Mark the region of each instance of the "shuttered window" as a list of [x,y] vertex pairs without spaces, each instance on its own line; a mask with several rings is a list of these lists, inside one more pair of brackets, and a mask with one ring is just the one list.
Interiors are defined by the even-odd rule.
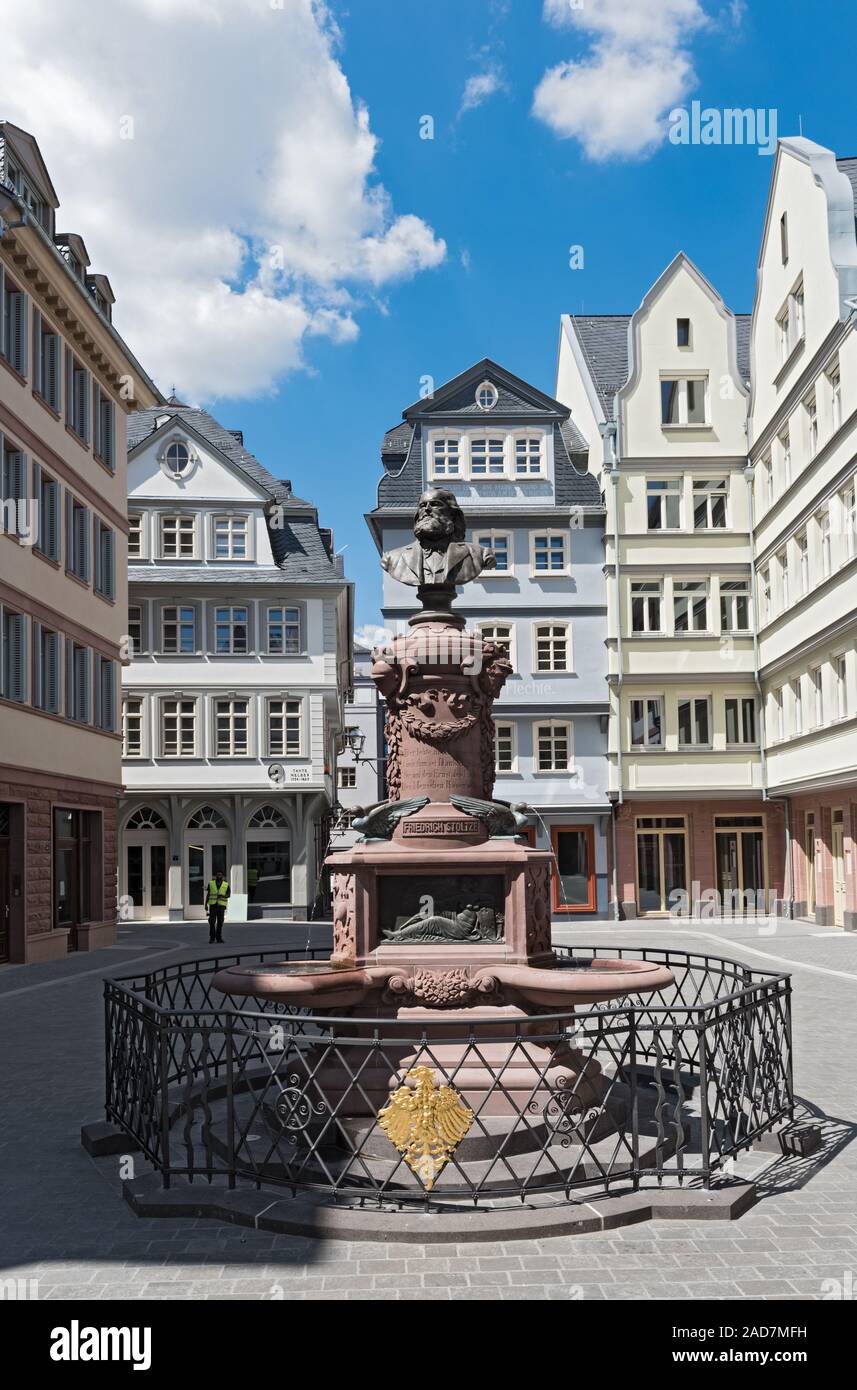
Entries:
[[96,382],[93,389],[94,450],[96,457],[112,470],[115,468],[115,411],[113,401]]
[[115,597],[115,533],[97,517],[94,520],[94,549],[95,563],[94,586],[96,592],[111,599]]
[[143,699],[139,696],[127,696],[123,701],[122,724],[123,746],[123,757],[143,757]]
[[90,374],[76,359],[70,349],[66,346],[66,422],[75,434],[85,443],[89,443],[90,387]]
[[26,660],[27,619],[25,615],[5,607],[0,610],[0,695],[7,699],[23,703],[27,699]]
[[95,719],[96,726],[104,731],[114,732],[116,727],[116,663],[110,659],[96,654],[96,668],[95,691],[96,700]]
[[66,569],[77,577],[88,582],[90,575],[90,540],[89,509],[75,499],[72,494],[66,492]]
[[66,710],[69,718],[79,722],[88,723],[91,718],[91,650],[67,638],[66,649]]
[[48,558],[58,561],[60,557],[60,484],[42,469],[40,465],[33,464],[33,495],[38,505],[35,548]]
[[27,297],[5,273],[0,266],[0,342],[0,353],[13,368],[22,376],[27,376]]
[[60,368],[61,340],[55,331],[34,306],[33,313],[33,348],[34,390],[55,412],[59,413],[61,396],[60,377]]
[[33,631],[34,662],[33,667],[34,683],[33,702],[36,707],[51,713],[60,713],[61,666],[61,639],[58,632],[45,628],[40,624],[34,622]]
[[0,451],[2,451],[2,488],[3,524],[5,529],[14,534],[20,533],[26,527],[26,516],[21,506],[27,499],[26,474],[26,455],[8,439],[0,435]]

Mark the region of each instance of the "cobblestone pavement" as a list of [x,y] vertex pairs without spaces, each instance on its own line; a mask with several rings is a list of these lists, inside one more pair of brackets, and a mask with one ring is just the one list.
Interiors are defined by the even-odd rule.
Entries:
[[[55,964],[0,969],[0,1104],[0,1278],[36,1280],[39,1299],[532,1299],[816,1299],[857,1294],[857,1147],[851,1142],[857,1122],[857,937],[800,924],[780,924],[772,934],[749,925],[706,923],[682,927],[648,922],[561,929],[556,940],[581,944],[666,945],[743,957],[753,964],[794,971],[794,1022],[797,1092],[827,1117],[825,1161],[793,1165],[762,1181],[763,1199],[738,1222],[657,1221],[608,1233],[457,1247],[327,1242],[291,1238],[206,1221],[137,1219],[120,1198],[117,1159],[92,1161],[79,1146],[80,1125],[103,1116],[102,979],[198,954],[205,948],[205,924],[125,925],[115,947]],[[228,929],[227,947],[303,946],[307,927],[255,924]]]

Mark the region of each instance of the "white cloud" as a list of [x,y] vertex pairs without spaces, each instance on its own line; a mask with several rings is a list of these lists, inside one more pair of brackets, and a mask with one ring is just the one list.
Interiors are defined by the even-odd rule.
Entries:
[[389,645],[394,635],[389,629],[373,624],[365,624],[355,630],[354,638],[355,644],[363,649],[370,650],[377,647],[385,648]]
[[[187,0],[78,0],[74,6],[7,0],[4,6],[4,66],[15,78],[5,85],[3,114],[35,135],[60,195],[59,229],[83,234],[96,269],[108,273],[117,295],[116,324],[150,374],[195,399],[273,390],[283,374],[301,365],[304,339],[313,334],[344,342],[356,337],[361,288],[374,290],[440,264],[446,245],[419,215],[397,215],[374,170],[378,144],[365,109],[354,101],[338,58],[339,33],[321,0]],[[133,121],[133,139],[120,139],[123,118]]]
[[667,114],[691,89],[696,78],[688,48],[690,38],[710,21],[698,0],[658,0],[657,4],[640,4],[638,0],[591,0],[577,5],[570,0],[544,0],[544,19],[557,27],[571,27],[591,37],[591,52],[580,60],[563,62],[545,72],[534,96],[533,112],[561,137],[578,139],[588,157],[595,160],[645,155],[665,138]]
[[497,70],[491,70],[482,73],[471,75],[466,82],[458,112],[459,117],[465,113],[478,107],[492,95],[504,88],[504,84],[501,76]]

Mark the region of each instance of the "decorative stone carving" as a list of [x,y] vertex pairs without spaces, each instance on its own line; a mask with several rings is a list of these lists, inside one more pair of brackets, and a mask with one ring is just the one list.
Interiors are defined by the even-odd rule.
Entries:
[[411,943],[456,943],[498,942],[502,940],[504,915],[491,907],[479,907],[469,904],[453,916],[438,914],[424,915],[417,913],[400,927],[384,930],[382,939],[388,944]]
[[429,798],[424,796],[402,801],[389,801],[375,804],[367,809],[356,808],[360,814],[353,822],[353,828],[361,833],[365,840],[388,840],[400,820],[422,809],[428,802]]
[[350,872],[333,872],[331,878],[333,921],[333,956],[342,959],[355,959],[357,946],[356,934],[356,880]]
[[549,952],[551,948],[550,870],[549,863],[531,865],[527,872],[526,886],[527,916],[526,942],[528,954],[537,954]]
[[402,1003],[406,1002],[438,1008],[460,1008],[477,1001],[481,1003],[499,1003],[501,996],[497,980],[492,976],[478,976],[475,980],[470,977],[467,968],[453,968],[443,971],[415,968],[412,974],[392,976],[388,981],[386,995],[388,1002]]

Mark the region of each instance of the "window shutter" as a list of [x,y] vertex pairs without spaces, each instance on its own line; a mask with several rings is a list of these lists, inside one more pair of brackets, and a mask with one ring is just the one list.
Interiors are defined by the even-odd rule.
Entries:
[[90,578],[90,562],[91,544],[89,520],[90,514],[89,509],[85,507],[80,507],[77,512],[78,528],[79,559],[80,567],[79,571],[80,577],[88,582]]
[[26,639],[27,635],[26,618],[22,615],[14,615],[12,623],[12,645],[10,679],[12,699],[23,702],[26,698]]
[[103,458],[102,449],[100,411],[99,407],[100,395],[100,390],[98,384],[93,379],[92,386],[92,407],[93,429],[93,445],[95,454],[100,458]]
[[32,313],[33,329],[33,383],[34,389],[43,396],[45,396],[42,369],[42,354],[41,350],[42,338],[42,319],[40,313],[34,304]]
[[107,565],[106,592],[112,600],[115,596],[115,534],[111,529],[107,529],[106,535],[107,541]]
[[115,467],[115,413],[113,401],[105,396],[102,402],[102,408],[104,415],[102,430],[103,458],[112,471]]
[[58,412],[60,404],[59,369],[59,337],[51,331],[47,339],[46,369],[47,379],[44,385],[44,395],[53,409]]
[[66,538],[65,542],[66,568],[72,570],[74,565],[74,545],[73,522],[73,501],[71,493],[66,489],[65,496],[65,520]]
[[43,505],[45,520],[45,528],[47,539],[47,553],[52,560],[60,560],[59,507],[60,490],[59,485],[54,479],[49,478],[44,480],[43,493]]
[[115,732],[116,727],[115,706],[115,663],[111,660],[106,660],[103,664],[105,687],[104,693],[106,710],[104,722],[104,727],[111,732]]
[[93,516],[92,522],[94,563],[93,564],[93,579],[95,591],[103,592],[102,564],[101,523],[97,517]]
[[73,362],[73,356],[70,348],[66,344],[65,351],[65,419],[67,425],[73,426],[74,420]]
[[81,437],[88,443],[90,439],[90,393],[88,389],[88,381],[89,373],[84,370],[82,376],[81,407]]
[[50,658],[48,680],[48,688],[51,710],[56,713],[61,713],[61,649],[62,639],[58,633],[53,633],[50,638]]
[[94,714],[94,722],[97,727],[103,727],[102,714],[102,674],[103,658],[96,652],[94,660],[94,691],[95,695]]
[[26,297],[22,292],[16,292],[11,296],[10,353],[11,363],[22,376],[27,376],[27,320]]
[[9,461],[9,490],[6,498],[13,497],[17,505],[27,497],[26,485],[26,464],[25,455],[19,451],[14,451],[8,455]]
[[42,661],[43,641],[41,624],[34,620],[32,629],[33,657],[32,675],[33,679],[33,693],[32,700],[34,707],[42,709],[46,708],[44,697]]
[[72,719],[75,715],[74,697],[73,644],[71,638],[66,638],[65,643],[65,708],[67,716]]

